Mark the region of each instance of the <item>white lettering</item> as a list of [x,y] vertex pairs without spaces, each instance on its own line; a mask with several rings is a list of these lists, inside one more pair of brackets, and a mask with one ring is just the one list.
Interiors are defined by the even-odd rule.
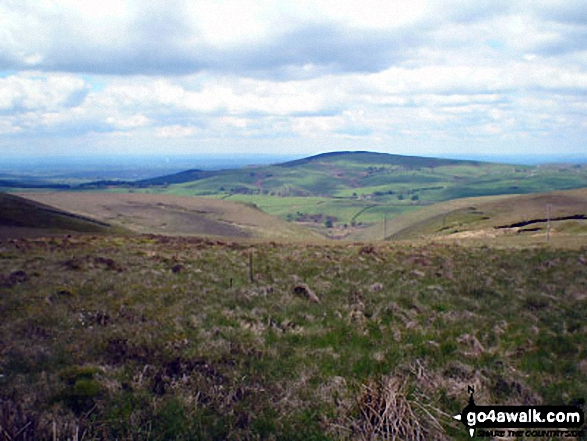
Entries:
[[519,416],[519,422],[522,423],[528,423],[528,414],[524,412],[521,412]]

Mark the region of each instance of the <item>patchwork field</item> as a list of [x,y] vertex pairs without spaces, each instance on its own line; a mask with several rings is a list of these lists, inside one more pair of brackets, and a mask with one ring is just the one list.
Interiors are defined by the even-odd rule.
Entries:
[[451,418],[467,404],[467,386],[475,386],[477,404],[568,404],[587,395],[587,249],[571,250],[544,248],[522,249],[467,248],[445,245],[308,245],[289,243],[244,243],[194,238],[146,236],[83,236],[6,240],[0,245],[0,425],[10,439],[184,439],[360,439],[470,439],[463,426]]
[[[324,237],[322,209],[330,204],[327,199],[312,198],[317,211],[308,210],[309,198],[272,198],[273,210],[279,213],[305,206],[307,211],[297,222],[287,222],[263,212],[244,195],[226,200],[198,197],[184,197],[161,194],[64,192],[35,193],[21,193],[30,203],[43,203],[44,213],[48,210],[66,216],[67,222],[85,222],[85,228],[77,227],[80,231],[98,231],[108,225],[124,228],[129,232],[174,235],[204,235],[221,237],[308,240],[319,240]],[[445,241],[492,246],[516,245],[533,246],[548,242],[551,246],[576,247],[587,245],[587,188],[555,192],[525,195],[504,195],[457,199],[424,207],[414,207],[412,211],[368,225],[350,225],[328,228],[328,237],[359,241],[403,240]],[[37,215],[18,215],[28,220],[27,227],[48,223]],[[361,210],[349,203],[348,208],[360,214]],[[14,205],[8,212],[15,211]]]

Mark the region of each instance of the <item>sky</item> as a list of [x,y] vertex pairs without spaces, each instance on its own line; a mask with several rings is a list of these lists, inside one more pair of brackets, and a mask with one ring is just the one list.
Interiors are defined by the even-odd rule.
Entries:
[[587,3],[583,0],[410,0],[406,1],[334,0],[177,0],[1,0],[0,5],[0,157],[131,154],[245,154],[300,155],[339,150],[370,150],[390,153],[435,156],[587,156]]

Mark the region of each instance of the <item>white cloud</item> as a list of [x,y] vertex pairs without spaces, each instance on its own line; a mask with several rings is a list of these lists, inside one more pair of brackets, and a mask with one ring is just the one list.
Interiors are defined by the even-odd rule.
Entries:
[[321,21],[333,21],[357,28],[381,29],[386,30],[390,28],[408,25],[420,19],[426,11],[426,0],[397,0],[392,2],[384,0],[368,0],[360,2],[352,0],[329,0],[321,1],[304,0],[288,3],[288,15]]
[[107,117],[106,122],[116,128],[121,129],[132,129],[142,127],[150,123],[150,119],[141,114],[137,114],[127,118],[123,118]]
[[67,74],[53,74],[47,75],[33,72],[13,75],[0,79],[0,110],[8,111],[22,109],[33,110],[37,109],[56,110],[60,108],[73,106],[79,103],[87,94],[88,88],[83,80],[73,75]]
[[188,127],[177,125],[171,126],[159,127],[155,129],[155,136],[158,138],[180,138],[189,137],[195,134],[198,131],[192,127]]
[[262,2],[252,2],[237,0],[206,0],[187,3],[187,11],[196,24],[197,33],[202,39],[213,47],[221,48],[255,43],[275,32],[271,25],[277,12],[275,2],[266,1]]
[[[587,135],[587,9],[583,2],[566,0],[508,2],[501,0],[427,2],[423,1],[338,1],[218,0],[163,2],[145,1],[6,0],[0,4],[0,149],[15,149],[31,140],[62,139],[65,147],[92,142],[104,149],[122,138],[129,149],[145,146],[164,151],[168,142],[187,151],[197,145],[193,141],[245,149],[280,149],[283,142],[306,152],[356,143],[359,148],[390,146],[401,150],[416,145],[433,153],[443,149],[475,148],[478,139],[495,140],[496,150],[507,138],[514,146],[516,139],[536,140],[539,147],[543,136],[582,139]],[[564,148],[582,153],[582,143],[566,143]]]
[[3,135],[16,134],[23,131],[23,128],[21,127],[16,126],[8,120],[4,120],[0,119],[0,135]]

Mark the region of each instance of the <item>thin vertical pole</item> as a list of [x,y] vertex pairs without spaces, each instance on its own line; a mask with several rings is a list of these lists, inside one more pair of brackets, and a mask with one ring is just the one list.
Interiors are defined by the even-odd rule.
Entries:
[[249,278],[251,283],[255,282],[254,281],[254,277],[253,258],[253,253],[252,250],[249,254]]
[[387,234],[387,213],[384,213],[384,229],[383,240],[386,240]]
[[551,222],[550,224],[551,216],[551,209],[552,205],[551,204],[547,204],[547,231],[546,238],[547,244],[550,240],[550,228]]

